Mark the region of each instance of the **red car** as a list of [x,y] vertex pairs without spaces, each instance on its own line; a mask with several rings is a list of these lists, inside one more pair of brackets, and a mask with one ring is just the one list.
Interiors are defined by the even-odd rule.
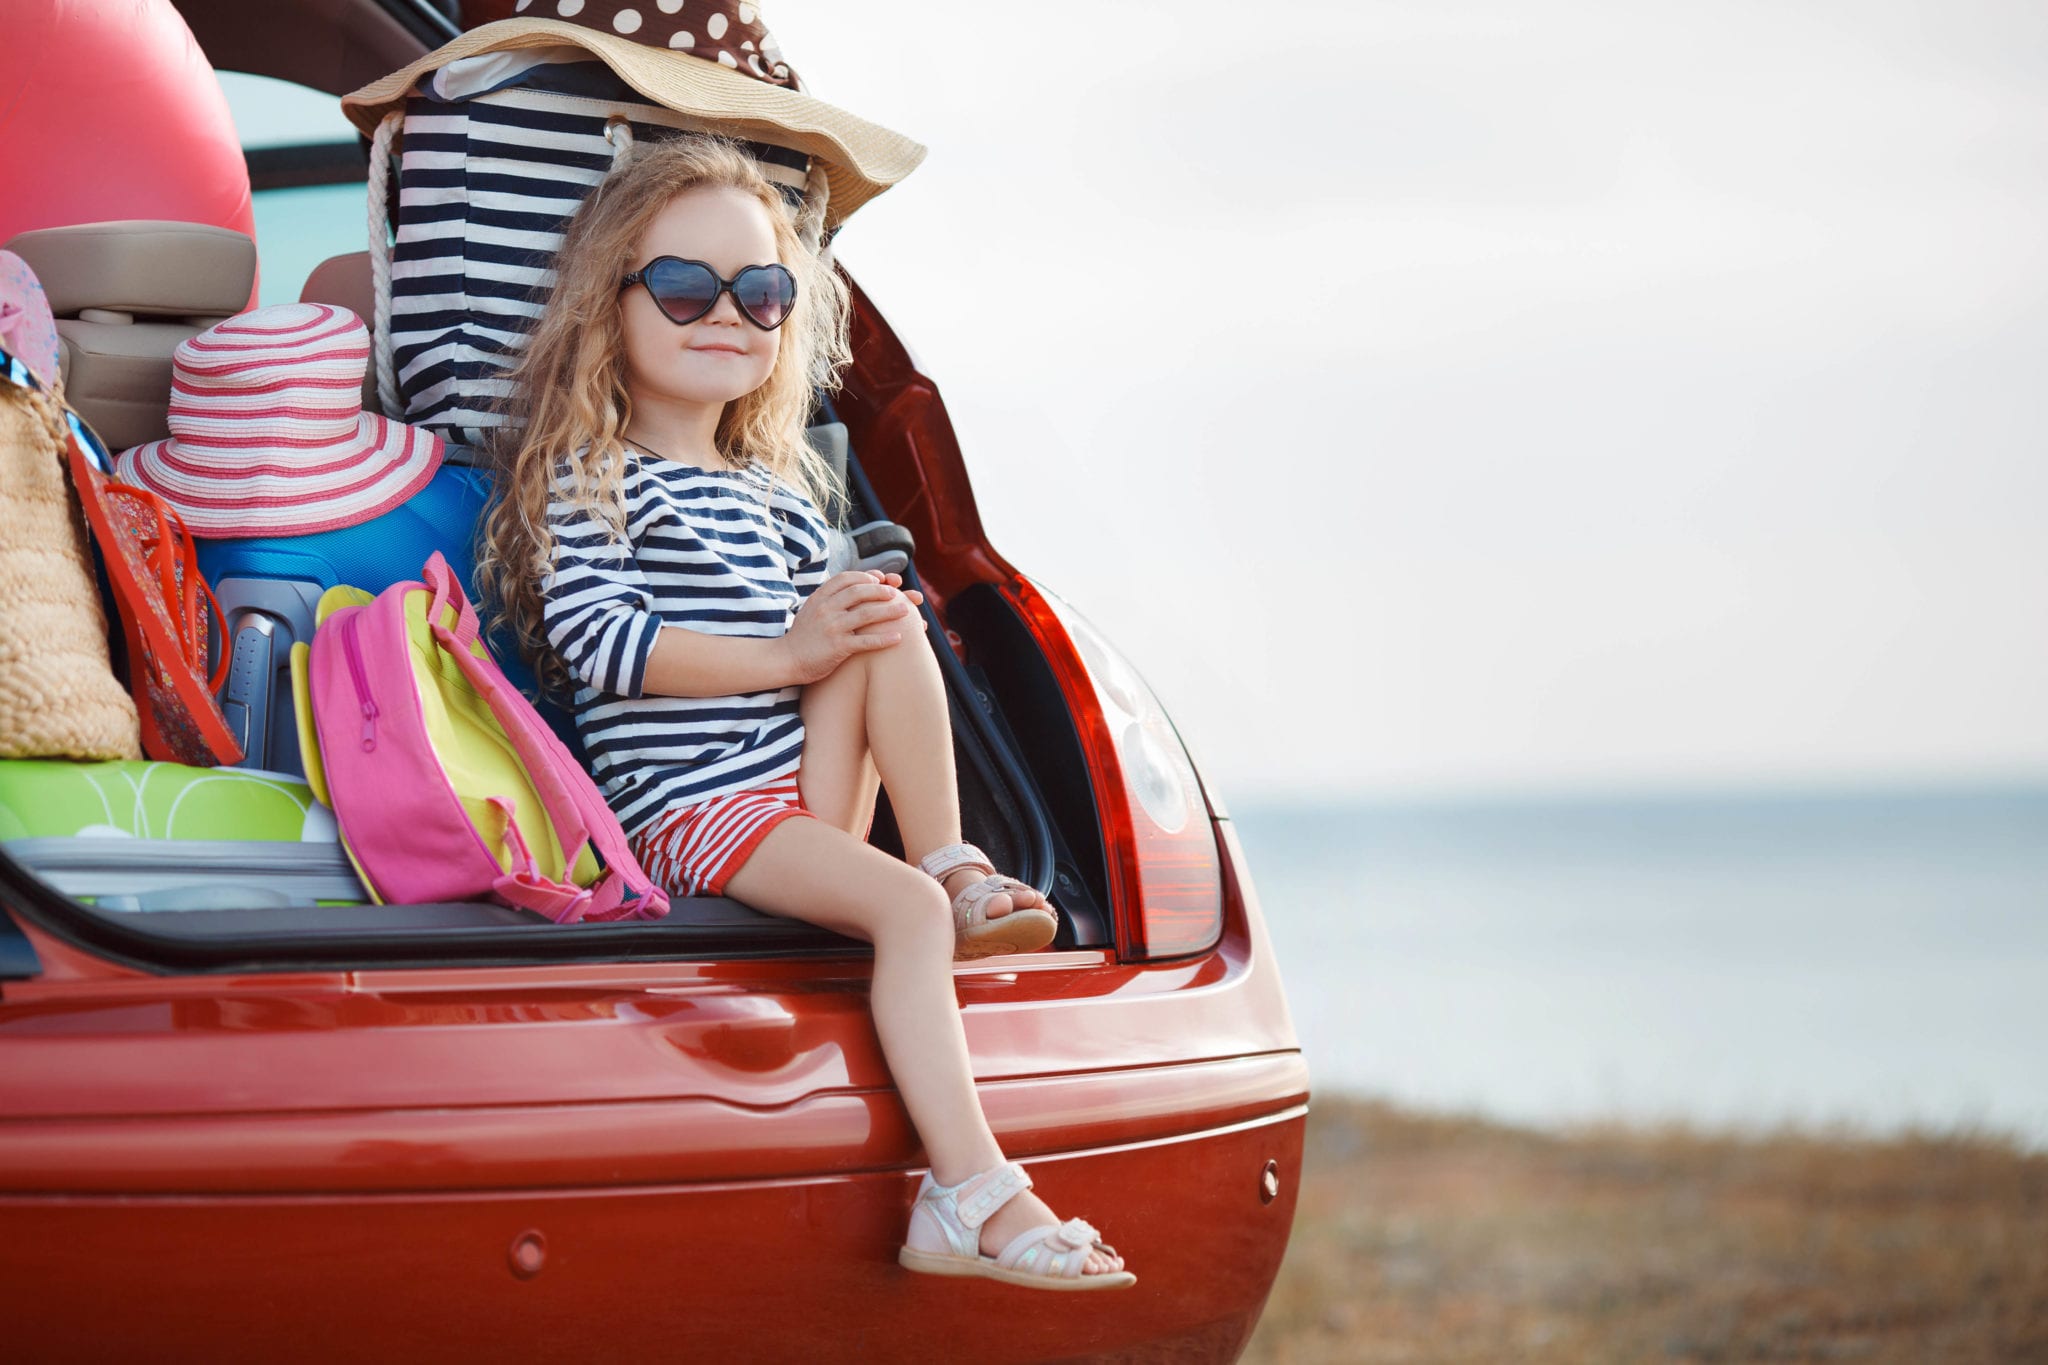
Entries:
[[[1086,1214],[1141,1276],[1128,1294],[1058,1295],[905,1273],[895,1262],[923,1158],[875,1041],[866,945],[722,900],[681,901],[659,922],[562,926],[491,905],[117,914],[80,905],[0,855],[0,1349],[13,1361],[242,1359],[1233,1360],[1252,1332],[1286,1247],[1296,1196],[1309,1081],[1232,823],[1143,683],[1100,637],[988,545],[944,403],[871,302],[856,289],[855,357],[836,407],[850,434],[858,499],[912,531],[954,701],[967,835],[1049,894],[1065,913],[1050,950],[959,966],[956,977],[983,1102],[1006,1152],[1027,1163],[1054,1207]],[[341,94],[439,44],[448,20],[415,0],[185,0],[178,6],[215,65],[264,72],[264,53],[294,54],[270,73]],[[289,156],[258,171],[290,178]]]

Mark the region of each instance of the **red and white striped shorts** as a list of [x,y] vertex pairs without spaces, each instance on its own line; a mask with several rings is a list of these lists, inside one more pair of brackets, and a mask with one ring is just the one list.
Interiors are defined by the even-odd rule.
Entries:
[[642,828],[631,840],[631,850],[650,879],[674,897],[721,896],[727,883],[772,829],[790,817],[812,815],[801,803],[797,774],[792,772],[751,790],[669,809]]

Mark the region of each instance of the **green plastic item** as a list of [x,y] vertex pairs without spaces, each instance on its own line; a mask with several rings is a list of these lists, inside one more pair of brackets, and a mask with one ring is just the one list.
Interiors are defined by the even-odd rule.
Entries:
[[233,768],[202,768],[152,761],[74,762],[61,760],[0,760],[0,839],[67,836],[216,841],[256,840],[334,843],[339,838],[332,813],[317,803],[307,784],[290,776]]

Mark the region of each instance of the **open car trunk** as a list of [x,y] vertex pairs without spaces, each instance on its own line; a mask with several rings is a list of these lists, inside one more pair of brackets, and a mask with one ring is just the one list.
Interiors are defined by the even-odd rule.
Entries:
[[[854,362],[826,416],[844,422],[851,438],[846,470],[851,505],[838,511],[843,526],[887,519],[907,526],[919,547],[907,579],[928,595],[923,617],[950,696],[964,837],[985,849],[998,866],[1049,893],[1062,917],[1055,949],[1115,947],[1112,878],[1090,765],[1060,678],[1017,608],[1012,585],[1023,580],[986,545],[956,443],[936,391],[862,292],[854,287]],[[0,901],[50,931],[105,957],[144,968],[197,972],[369,965],[492,964],[634,958],[678,959],[865,955],[868,947],[798,921],[771,917],[724,898],[681,899],[662,920],[559,926],[531,913],[488,904],[388,905],[330,904],[250,909],[181,894],[177,910],[95,909],[54,889],[0,843]],[[263,0],[178,0],[178,6],[213,65],[288,80],[339,95],[406,63],[457,31],[447,9],[431,0],[328,0],[282,6]],[[900,854],[884,794],[870,841]],[[66,859],[90,858],[92,850],[73,847]],[[336,148],[312,149],[331,162]]]
[[[21,857],[0,843],[0,888],[8,904],[53,931],[120,962],[187,972],[445,963],[498,964],[632,958],[679,959],[835,956],[867,953],[866,945],[795,920],[768,916],[723,897],[677,898],[661,920],[558,925],[537,914],[487,903],[412,905],[330,904],[260,908],[108,909],[72,900],[23,864],[49,862],[46,850]],[[1050,893],[1063,914],[1057,948],[1101,947],[1112,943],[1102,849],[1082,768],[1081,750],[1051,671],[1014,613],[987,584],[967,584],[950,600],[913,568],[907,578],[926,588],[925,624],[948,687],[965,835],[1008,871]],[[848,457],[849,523],[892,519],[855,449]],[[107,860],[134,856],[128,841],[72,839],[58,862],[75,876],[91,867],[99,843]],[[885,338],[901,367],[909,360],[860,296],[871,359]],[[901,855],[885,793],[879,803],[871,843]],[[879,395],[848,385],[849,408],[869,407]],[[900,461],[916,453],[900,447],[883,455]],[[201,900],[189,888],[178,899],[190,907]],[[305,845],[275,844],[285,858]]]

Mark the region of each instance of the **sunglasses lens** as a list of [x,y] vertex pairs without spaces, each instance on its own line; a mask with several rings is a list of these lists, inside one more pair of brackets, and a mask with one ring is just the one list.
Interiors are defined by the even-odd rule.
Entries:
[[653,263],[647,270],[647,283],[656,303],[669,318],[678,323],[691,321],[709,311],[715,302],[720,288],[718,279],[702,264],[665,257]]
[[733,282],[733,291],[738,304],[756,324],[765,329],[777,328],[786,320],[793,305],[796,291],[794,277],[785,267],[776,264],[749,267],[741,271]]

